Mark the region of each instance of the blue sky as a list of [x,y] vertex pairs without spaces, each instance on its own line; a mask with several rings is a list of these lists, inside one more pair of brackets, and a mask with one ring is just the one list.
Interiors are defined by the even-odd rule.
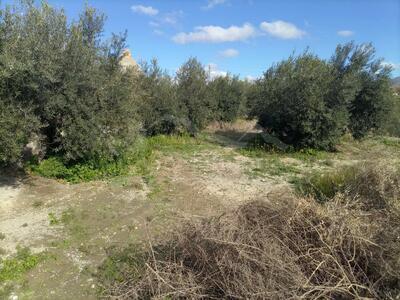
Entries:
[[[105,37],[111,32],[120,32],[127,29],[129,46],[135,59],[140,60],[148,60],[156,56],[162,66],[173,73],[189,56],[195,56],[205,65],[210,65],[211,71],[216,74],[227,71],[245,77],[257,77],[275,62],[288,57],[292,52],[299,53],[308,47],[322,58],[330,58],[337,44],[353,40],[358,43],[372,42],[377,50],[377,56],[382,57],[396,68],[392,76],[400,76],[400,0],[263,0],[186,0],[120,0],[116,1],[104,0],[87,0],[89,4],[97,8],[108,16]],[[60,8],[64,8],[70,17],[76,18],[86,1],[49,0],[50,4]]]

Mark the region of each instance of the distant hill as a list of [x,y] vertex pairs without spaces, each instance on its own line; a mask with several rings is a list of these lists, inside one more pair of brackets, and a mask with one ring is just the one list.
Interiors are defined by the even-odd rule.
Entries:
[[393,86],[400,86],[400,76],[396,77],[391,80]]

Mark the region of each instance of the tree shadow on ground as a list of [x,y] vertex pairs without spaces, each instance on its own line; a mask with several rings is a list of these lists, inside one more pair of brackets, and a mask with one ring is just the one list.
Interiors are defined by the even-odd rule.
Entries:
[[244,148],[261,133],[252,131],[250,132],[246,131],[228,130],[217,130],[211,134],[211,141],[221,146],[236,148]]
[[2,187],[17,188],[22,184],[28,179],[28,175],[24,172],[23,171],[12,168],[0,168],[0,188]]

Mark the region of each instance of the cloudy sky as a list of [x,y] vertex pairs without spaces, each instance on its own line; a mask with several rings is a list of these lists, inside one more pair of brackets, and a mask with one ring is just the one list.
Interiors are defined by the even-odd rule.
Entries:
[[[229,72],[245,77],[257,77],[275,62],[287,57],[293,52],[299,53],[308,47],[314,52],[324,58],[330,57],[336,45],[353,40],[358,43],[371,42],[376,46],[378,56],[383,57],[387,63],[395,67],[394,76],[400,76],[400,0],[241,0],[120,0],[116,1],[104,0],[88,0],[89,4],[96,7],[107,15],[106,34],[128,30],[128,43],[134,57],[138,60],[156,57],[162,66],[173,73],[188,57],[195,56],[215,74],[223,74]],[[75,18],[83,6],[85,1],[49,0],[52,5],[65,8],[69,16]]]

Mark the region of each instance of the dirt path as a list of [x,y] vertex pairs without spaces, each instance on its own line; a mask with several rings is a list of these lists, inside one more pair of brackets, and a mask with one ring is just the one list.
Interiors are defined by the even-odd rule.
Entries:
[[[0,281],[0,298],[22,299],[98,299],[96,273],[112,248],[122,249],[132,243],[136,244],[147,240],[150,235],[155,238],[163,238],[171,225],[185,218],[199,218],[214,215],[245,202],[293,192],[288,178],[305,168],[335,168],[337,162],[358,161],[368,154],[366,150],[359,151],[360,147],[321,157],[298,157],[270,155],[258,157],[245,155],[237,149],[237,133],[230,132],[222,138],[216,134],[212,137],[219,139],[213,144],[181,150],[159,152],[152,179],[148,181],[136,176],[127,176],[89,183],[69,184],[39,177],[17,178],[0,175],[0,257],[6,258],[15,254],[17,247],[28,247],[34,253],[45,253],[46,258],[15,282],[11,282],[6,294],[1,292],[3,288]],[[378,149],[382,156],[398,159],[398,148],[385,148],[387,155],[379,143],[375,148],[367,145],[364,149]]]
[[103,181],[73,185],[39,177],[33,177],[22,180],[2,178],[0,188],[0,232],[3,236],[0,245],[2,256],[6,257],[15,254],[17,247],[29,247],[33,253],[46,253],[49,257],[23,277],[23,286],[19,283],[12,286],[11,295],[23,299],[96,299],[95,274],[99,265],[107,256],[107,252],[110,247],[124,247],[130,243],[145,240],[147,234],[160,235],[177,219],[208,216],[218,214],[226,209],[246,201],[266,196],[272,192],[280,192],[289,186],[285,183],[277,184],[275,180],[252,179],[245,173],[249,159],[234,152],[232,148],[221,148],[217,150],[204,150],[181,157],[180,153],[161,155],[154,175],[154,182],[146,184],[141,178],[130,176]]

